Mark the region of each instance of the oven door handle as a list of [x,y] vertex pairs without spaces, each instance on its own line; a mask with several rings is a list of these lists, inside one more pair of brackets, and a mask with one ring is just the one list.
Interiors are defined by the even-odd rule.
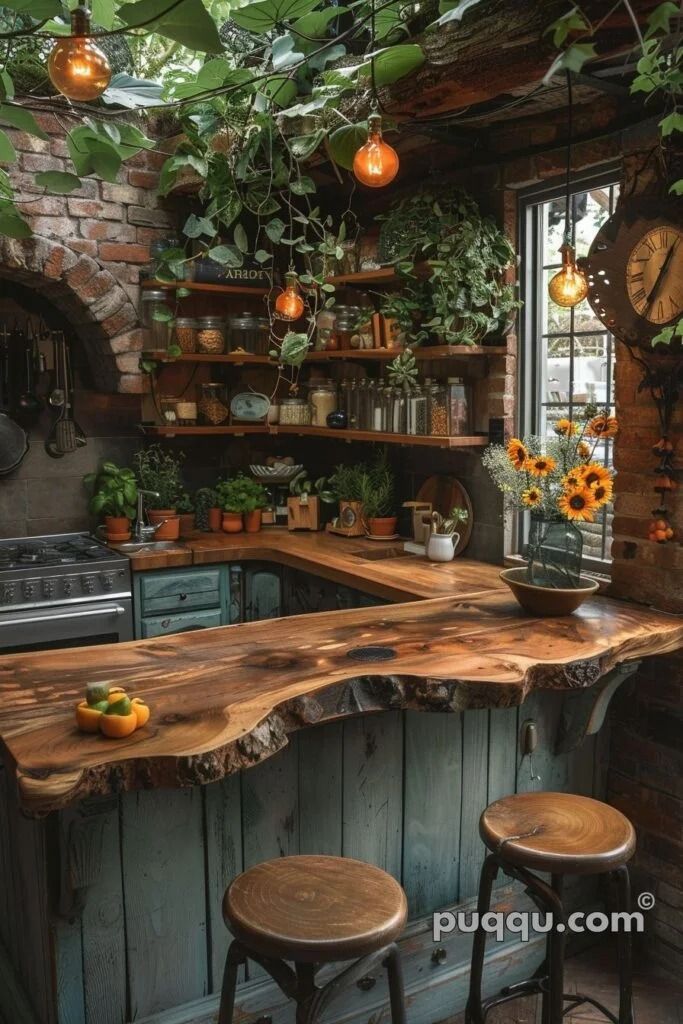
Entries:
[[5,621],[0,620],[0,627],[12,628],[18,625],[33,624],[80,619],[85,617],[120,616],[125,614],[125,609],[120,605],[115,605],[106,607],[93,609],[84,609],[63,614],[52,614],[48,616],[37,616]]

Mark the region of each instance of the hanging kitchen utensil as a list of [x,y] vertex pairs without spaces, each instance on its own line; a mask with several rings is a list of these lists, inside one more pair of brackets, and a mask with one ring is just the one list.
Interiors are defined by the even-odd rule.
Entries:
[[26,432],[5,413],[0,413],[0,475],[5,475],[18,467],[29,448]]
[[28,333],[27,345],[25,349],[25,388],[19,396],[15,411],[15,419],[22,427],[29,429],[35,426],[39,419],[43,409],[43,403],[35,393],[35,366],[36,354],[35,337],[31,328]]
[[77,447],[83,447],[87,445],[87,439],[82,429],[75,418],[74,392],[75,390],[70,345],[65,346],[66,355],[67,385],[68,410],[74,426],[76,443]]
[[68,347],[62,331],[55,335],[55,387],[50,396],[50,404],[59,408],[59,412],[45,445],[46,453],[55,459],[73,452],[87,443],[85,436],[73,417],[72,400],[72,381]]

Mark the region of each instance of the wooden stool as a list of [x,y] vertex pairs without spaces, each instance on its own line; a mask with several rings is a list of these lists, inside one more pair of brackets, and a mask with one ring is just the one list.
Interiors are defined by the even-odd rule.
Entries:
[[[563,966],[567,932],[567,921],[562,902],[562,881],[565,874],[608,874],[616,884],[618,912],[630,913],[630,885],[627,863],[635,851],[635,834],[631,823],[615,808],[590,798],[563,793],[538,792],[508,796],[488,806],[480,818],[480,834],[490,853],[482,867],[477,908],[479,922],[473,943],[469,996],[466,1011],[466,1024],[482,1024],[491,1007],[523,995],[539,993],[543,996],[543,1024],[561,1024],[563,1014],[585,1002],[590,1003],[615,1024],[633,1024],[631,988],[632,960],[630,932],[623,930],[618,931],[618,957],[620,997],[618,1018],[589,995],[563,993]],[[523,883],[537,906],[553,915],[553,928],[548,932],[546,961],[536,977],[501,990],[500,995],[482,1002],[481,987],[486,938],[480,919],[490,908],[492,885],[499,870]],[[550,886],[529,869],[551,873]]]
[[[289,998],[297,1002],[296,1024],[313,1024],[340,990],[354,983],[381,964],[388,972],[392,1024],[406,1024],[400,956],[395,941],[404,929],[407,916],[407,902],[402,887],[383,870],[358,860],[328,856],[292,856],[264,862],[239,875],[227,889],[223,903],[224,920],[235,938],[228,951],[223,980],[218,1024],[232,1024],[238,967],[249,959],[261,965]],[[347,960],[356,961],[320,988],[314,982],[318,965]],[[294,962],[293,970],[285,961]]]

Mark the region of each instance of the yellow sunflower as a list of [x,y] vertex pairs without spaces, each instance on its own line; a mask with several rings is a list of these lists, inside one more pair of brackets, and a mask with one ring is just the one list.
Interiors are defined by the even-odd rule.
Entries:
[[572,490],[565,491],[558,500],[558,507],[561,513],[570,521],[587,522],[593,522],[597,503],[592,490],[586,487],[582,487]]
[[506,450],[509,458],[516,470],[522,470],[528,457],[528,453],[526,448],[522,441],[516,438],[512,438],[508,443]]
[[582,476],[581,471],[583,467],[579,466],[570,469],[562,479],[562,485],[565,490],[570,490],[582,487],[584,482]]
[[612,480],[611,472],[605,467],[597,463],[589,463],[579,468],[581,481],[585,486],[592,487],[599,484],[604,484]]
[[589,444],[585,441],[581,440],[577,445],[576,453],[579,458],[586,459],[590,458],[591,452],[591,448]]
[[556,461],[552,457],[543,455],[528,456],[523,467],[532,475],[543,478],[556,469]]
[[586,428],[586,434],[591,437],[600,438],[613,438],[618,433],[618,423],[615,417],[603,415],[599,415],[592,418]]
[[610,480],[592,486],[591,490],[598,507],[602,507],[612,500],[613,492],[613,482],[610,478]]
[[532,486],[524,491],[521,498],[522,502],[526,507],[533,508],[538,507],[542,501],[542,493],[539,488]]
[[555,423],[554,430],[559,436],[570,437],[574,435],[578,432],[578,427],[572,420],[565,418],[561,418]]

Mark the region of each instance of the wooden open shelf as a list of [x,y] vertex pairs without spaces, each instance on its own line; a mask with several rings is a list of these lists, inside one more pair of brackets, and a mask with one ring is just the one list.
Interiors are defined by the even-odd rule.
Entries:
[[161,289],[171,291],[176,291],[180,289],[185,289],[191,292],[206,293],[217,295],[238,295],[242,297],[263,297],[272,290],[268,287],[250,287],[233,284],[224,284],[204,282],[182,281],[167,282],[152,280],[146,280],[141,283],[142,289]]
[[[165,351],[148,350],[142,353],[144,359],[162,362],[249,364],[269,364],[274,367],[278,364],[270,356],[235,352],[226,354],[212,355],[200,353],[185,353],[177,357],[169,357]],[[507,353],[506,345],[476,346],[437,346],[413,349],[417,361],[421,361],[478,356],[503,355]],[[389,362],[399,354],[399,349],[367,349],[365,350],[338,350],[327,352],[313,351],[307,354],[305,361],[309,363],[343,361]]]
[[390,286],[406,280],[406,276],[413,276],[419,278],[424,278],[430,275],[430,267],[428,262],[420,262],[413,266],[412,275],[400,275],[394,266],[383,267],[373,270],[356,272],[347,274],[335,275],[328,277],[328,283],[338,286],[365,286],[369,285]]
[[488,445],[488,437],[483,435],[452,437],[421,436],[321,427],[285,425],[242,424],[211,427],[201,426],[169,426],[141,425],[141,429],[146,435],[167,437],[180,436],[239,436],[259,434],[275,437],[287,435],[295,435],[307,437],[324,437],[350,441],[371,441],[383,443],[436,447],[449,449],[463,447],[468,448]]

